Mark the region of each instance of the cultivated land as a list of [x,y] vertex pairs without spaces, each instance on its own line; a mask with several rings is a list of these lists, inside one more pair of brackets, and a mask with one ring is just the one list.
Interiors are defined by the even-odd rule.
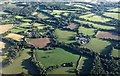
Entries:
[[120,40],[120,35],[119,37],[117,33],[107,32],[102,31],[98,31],[96,35],[97,38],[107,39],[111,39]]
[[5,43],[0,41],[0,49],[5,48]]
[[33,39],[26,39],[26,41],[30,44],[40,48],[42,48],[46,46],[50,43],[50,39],[48,38],[37,38]]
[[0,26],[0,38],[2,41],[0,40],[0,49],[2,49],[1,53],[0,54],[0,61],[3,65],[0,73],[5,74],[30,74],[42,74],[40,75],[46,74],[51,75],[64,74],[70,76],[73,74],[74,76],[82,74],[107,74],[107,75],[111,74],[115,74],[116,76],[120,75],[119,73],[120,69],[119,70],[120,64],[120,57],[118,54],[120,50],[119,46],[120,44],[119,34],[120,34],[118,21],[120,21],[118,17],[120,12],[119,9],[120,9],[118,3],[108,3],[110,2],[102,3],[97,3],[97,4],[82,2],[26,2],[13,2],[15,3],[9,2],[0,2],[0,5],[5,6],[0,12],[2,20]]
[[10,38],[16,40],[16,41],[20,41],[24,36],[17,34],[11,33],[7,35],[6,38]]
[[13,28],[13,26],[11,25],[0,25],[0,34],[4,33]]

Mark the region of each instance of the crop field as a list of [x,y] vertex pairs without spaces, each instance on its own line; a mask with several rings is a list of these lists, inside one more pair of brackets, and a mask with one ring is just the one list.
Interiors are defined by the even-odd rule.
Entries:
[[69,25],[66,27],[72,30],[78,28],[79,25],[77,24],[73,23]]
[[5,48],[5,43],[0,41],[0,49]]
[[95,34],[95,32],[93,32],[97,29],[87,28],[86,28],[82,26],[79,27],[79,32],[85,34],[83,35],[87,35],[91,36]]
[[35,51],[37,60],[41,62],[41,64],[45,65],[43,66],[47,68],[49,66],[61,65],[62,64],[68,62],[73,62],[74,64],[75,65],[71,68],[75,68],[77,60],[79,57],[79,55],[76,55],[69,52],[66,52],[68,51],[61,48],[56,48],[53,50],[46,50],[48,51],[41,50],[37,50]]
[[7,35],[6,38],[10,38],[16,40],[16,41],[20,41],[24,36],[17,34],[11,33]]
[[4,33],[13,28],[13,26],[11,25],[0,25],[0,34]]
[[109,39],[120,40],[120,35],[119,37],[117,33],[107,32],[102,31],[98,31],[96,35],[97,38]]
[[28,43],[40,48],[42,48],[46,46],[50,43],[50,39],[48,38],[37,38],[33,39],[26,39],[26,40]]
[[106,47],[110,45],[110,42],[101,40],[100,39],[92,38],[89,43],[79,47],[82,48],[87,48],[95,52],[101,53]]
[[[70,41],[71,37],[73,37],[77,34],[75,32],[65,31],[57,29],[55,31],[56,36],[57,36],[59,41],[62,42],[68,43],[73,42],[75,41],[73,40]],[[64,36],[63,37],[63,35],[64,35]]]

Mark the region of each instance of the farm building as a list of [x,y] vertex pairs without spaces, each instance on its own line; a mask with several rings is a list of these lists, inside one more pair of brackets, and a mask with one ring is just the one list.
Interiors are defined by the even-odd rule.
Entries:
[[79,35],[75,37],[75,40],[81,45],[83,45],[89,42],[90,40],[90,38],[82,35],[80,33]]

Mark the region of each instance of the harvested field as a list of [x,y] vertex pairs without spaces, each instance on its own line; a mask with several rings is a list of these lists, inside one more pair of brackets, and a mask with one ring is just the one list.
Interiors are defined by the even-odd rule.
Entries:
[[119,37],[117,33],[108,32],[98,31],[96,35],[97,38],[101,38],[108,39],[120,40],[120,35]]
[[50,43],[50,38],[37,38],[33,39],[26,39],[27,42],[37,47],[42,48],[46,46]]
[[0,34],[2,34],[13,28],[13,26],[9,25],[0,25]]
[[24,36],[17,34],[11,33],[9,34],[5,37],[10,38],[16,40],[16,41],[20,41],[20,39],[24,37]]
[[38,13],[37,12],[33,12],[32,15],[37,15]]
[[73,23],[68,26],[66,27],[73,30],[74,29],[78,28],[79,25],[74,23]]
[[5,48],[5,43],[0,41],[0,49]]

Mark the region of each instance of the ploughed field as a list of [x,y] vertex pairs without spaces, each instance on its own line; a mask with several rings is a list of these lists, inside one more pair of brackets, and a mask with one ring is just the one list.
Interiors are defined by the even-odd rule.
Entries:
[[35,38],[28,39],[27,37],[26,41],[30,44],[40,48],[42,48],[46,46],[50,43],[50,38],[37,38],[33,39]]
[[119,37],[117,33],[107,32],[102,31],[98,31],[96,35],[97,38],[108,39],[120,40],[120,35]]

